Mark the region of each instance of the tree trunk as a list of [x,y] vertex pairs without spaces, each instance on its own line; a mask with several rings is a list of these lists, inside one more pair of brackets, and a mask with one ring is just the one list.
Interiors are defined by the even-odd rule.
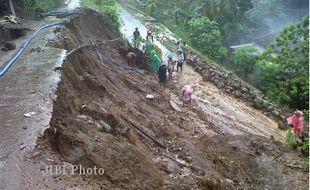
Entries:
[[16,15],[12,1],[13,0],[9,0],[10,9],[12,14],[15,16],[16,16]]

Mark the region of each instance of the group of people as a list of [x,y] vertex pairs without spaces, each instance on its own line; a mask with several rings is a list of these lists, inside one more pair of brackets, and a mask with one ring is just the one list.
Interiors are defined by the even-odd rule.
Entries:
[[[177,49],[177,53],[178,52],[175,60],[174,60],[172,55],[171,54],[167,56],[167,61],[165,62],[159,67],[158,72],[159,83],[165,88],[165,86],[168,81],[173,79],[173,73],[176,69],[176,71],[182,73],[183,70],[183,66],[186,61],[186,56],[184,51],[185,50],[180,47]],[[188,84],[186,84],[182,89],[182,97],[183,105],[192,103],[191,102],[191,98],[193,91],[194,91],[192,86]]]
[[[133,33],[133,44],[135,48],[138,48],[139,46],[139,38],[141,37],[139,29],[136,27],[134,32]],[[149,41],[154,42],[153,31],[153,26],[150,24],[148,24],[147,27],[147,33],[146,40]]]
[[[167,56],[167,61],[163,62],[159,55],[158,56],[155,50],[151,50],[152,69],[159,74],[158,75],[160,85],[165,86],[168,81],[173,79],[173,73],[176,68],[176,71],[182,73],[183,69],[183,65],[187,59],[187,55],[188,51],[185,42],[179,41],[178,46],[176,59],[175,60],[171,54]],[[287,118],[287,122],[291,128],[292,127],[296,137],[297,141],[301,139],[303,130],[303,121],[302,117],[303,113],[300,111],[295,111],[294,114]],[[182,98],[183,104],[187,104],[191,103],[191,97],[194,90],[192,86],[187,84],[182,89]],[[127,53],[128,66],[133,66],[136,59],[136,55],[132,52]],[[149,40],[150,38],[153,43],[153,33],[152,35],[153,30],[151,25],[147,25],[147,35],[146,39]],[[137,42],[140,35],[138,28],[136,28],[133,34],[135,47]]]

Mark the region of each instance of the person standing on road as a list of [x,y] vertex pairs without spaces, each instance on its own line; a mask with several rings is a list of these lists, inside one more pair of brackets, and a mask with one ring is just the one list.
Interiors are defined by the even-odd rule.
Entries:
[[129,52],[127,55],[127,62],[129,67],[133,67],[135,64],[136,58],[136,54],[132,52]]
[[162,64],[162,62],[161,58],[157,55],[155,50],[153,50],[151,51],[151,55],[150,57],[152,61],[152,70],[157,73],[159,69]]
[[160,85],[162,85],[165,89],[165,87],[167,80],[167,68],[165,64],[162,64],[159,69],[158,72],[158,76]]
[[167,65],[168,69],[168,79],[171,80],[172,80],[172,75],[174,68],[174,62],[172,56],[173,55],[168,55],[168,59],[167,63],[168,67]]
[[151,24],[148,24],[147,27],[147,34],[146,39],[148,42],[149,38],[150,38],[152,42],[154,42],[153,37],[153,33],[152,35],[153,31],[153,28]]
[[177,72],[179,72],[179,67],[180,69],[181,74],[182,72],[183,64],[184,60],[184,56],[183,51],[180,47],[178,50],[177,61]]
[[136,27],[134,32],[133,33],[134,47],[137,48],[138,48],[138,42],[140,35],[140,33],[137,27]]

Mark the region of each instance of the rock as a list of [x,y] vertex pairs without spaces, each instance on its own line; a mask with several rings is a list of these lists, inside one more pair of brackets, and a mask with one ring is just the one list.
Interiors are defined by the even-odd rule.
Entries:
[[52,70],[56,71],[60,71],[64,68],[60,67],[54,67],[54,69]]
[[22,150],[26,148],[26,146],[27,145],[23,144],[20,146],[20,150]]
[[4,45],[4,47],[8,50],[15,50],[16,48],[16,44],[13,42],[6,42]]
[[147,94],[146,97],[148,99],[154,99],[155,97],[155,96],[151,94]]
[[241,84],[239,82],[235,82],[234,84],[233,82],[233,87],[236,89],[240,89],[241,88]]
[[37,115],[37,113],[35,112],[31,112],[24,114],[24,117],[30,118],[35,115]]
[[254,102],[255,106],[258,108],[262,108],[262,101],[260,99],[256,98],[255,97]]
[[242,93],[239,91],[234,91],[233,94],[236,98],[240,98]]
[[113,128],[108,124],[105,122],[101,120],[99,123],[96,123],[97,127],[97,129],[101,130],[99,131],[104,131],[108,133],[112,132]]
[[246,87],[242,87],[241,90],[242,93],[244,93],[248,92],[248,89]]
[[220,81],[216,78],[215,78],[213,82],[217,87]]
[[117,128],[116,131],[121,134],[124,135],[128,134],[131,129],[130,127],[127,127],[123,128]]
[[219,88],[224,88],[225,86],[226,85],[222,82],[219,82],[218,85]]
[[28,128],[27,125],[24,125],[23,128],[24,129],[26,130]]
[[268,109],[269,105],[270,105],[267,101],[263,101],[262,107],[266,109]]
[[77,118],[85,121],[88,121],[90,117],[85,115],[77,115]]
[[182,111],[179,107],[174,101],[170,100],[169,102],[171,106],[175,111],[180,112]]
[[267,111],[270,112],[275,108],[272,106],[268,106]]
[[226,89],[225,91],[227,94],[231,94],[231,90],[230,89]]
[[190,156],[186,156],[185,159],[185,161],[189,163],[192,162],[192,157]]
[[278,116],[280,115],[280,112],[276,109],[274,109],[271,113],[273,114],[271,115]]

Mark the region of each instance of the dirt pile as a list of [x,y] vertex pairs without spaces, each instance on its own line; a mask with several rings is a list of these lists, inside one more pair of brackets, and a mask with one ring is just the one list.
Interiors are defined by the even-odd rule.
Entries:
[[[72,19],[61,32],[60,38],[62,42],[59,46],[65,47],[71,52],[63,66],[61,81],[58,88],[50,127],[46,132],[44,137],[48,142],[45,147],[53,147],[53,151],[59,152],[59,159],[74,164],[81,164],[84,168],[96,166],[105,169],[105,174],[101,176],[92,176],[85,179],[94,184],[92,189],[233,189],[237,188],[246,189],[262,189],[272,187],[277,189],[306,188],[307,180],[306,172],[296,169],[286,171],[284,167],[286,163],[280,159],[273,159],[278,157],[289,158],[289,153],[282,150],[280,145],[269,139],[264,139],[256,137],[230,136],[217,135],[216,130],[211,133],[203,132],[209,129],[207,121],[200,120],[196,115],[188,114],[189,108],[184,108],[182,112],[175,112],[170,105],[167,93],[179,93],[173,88],[165,94],[158,84],[154,75],[150,74],[142,75],[137,72],[130,72],[120,66],[127,64],[125,59],[127,48],[117,38],[109,28],[105,19],[94,11],[86,10],[84,15]],[[160,148],[151,140],[135,128],[137,127],[159,141],[166,149]],[[96,48],[82,45],[100,42],[104,42]],[[150,100],[145,98],[148,93],[154,95],[156,99]],[[138,61],[142,62],[143,55],[139,54]],[[285,181],[291,177],[295,182]],[[275,174],[278,178],[269,180]],[[199,121],[201,125],[195,126]]]

